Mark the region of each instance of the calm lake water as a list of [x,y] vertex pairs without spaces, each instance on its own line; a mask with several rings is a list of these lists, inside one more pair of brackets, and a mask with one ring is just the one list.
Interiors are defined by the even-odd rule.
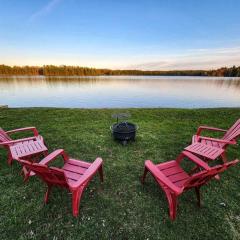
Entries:
[[217,107],[240,107],[240,78],[180,77],[125,76],[97,77],[25,77],[0,77],[0,104],[5,104],[11,107],[59,107],[82,108],[116,108],[139,107],[167,107],[194,108]]

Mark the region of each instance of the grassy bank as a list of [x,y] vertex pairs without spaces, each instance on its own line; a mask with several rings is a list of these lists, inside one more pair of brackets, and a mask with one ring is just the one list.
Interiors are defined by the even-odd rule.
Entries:
[[[7,166],[6,159],[6,152],[1,148],[0,153],[0,239],[132,239],[240,239],[240,206],[239,175],[240,165],[230,169],[223,174],[220,181],[213,181],[206,187],[202,188],[203,206],[199,209],[196,204],[195,192],[189,191],[180,197],[177,219],[172,223],[168,216],[168,206],[164,194],[157,186],[152,177],[148,176],[145,187],[140,184],[139,177],[143,172],[144,160],[151,159],[156,163],[175,158],[185,146],[189,144],[192,136],[200,124],[204,124],[227,128],[240,116],[240,109],[185,110],[171,109],[132,109],[128,110],[132,115],[131,120],[140,126],[136,142],[132,143],[125,147],[112,140],[109,129],[113,121],[111,114],[121,110],[90,110],[56,109],[0,109],[0,127],[7,130],[27,126],[36,126],[44,137],[51,150],[63,148],[73,157],[93,161],[97,156],[101,156],[104,161],[105,182],[102,187],[97,176],[85,191],[80,208],[80,216],[76,219],[71,216],[71,195],[61,189],[54,189],[48,205],[43,205],[43,198],[45,191],[45,187],[38,178],[32,178],[27,184],[23,184],[22,178],[19,174],[21,168],[15,161],[12,167]],[[229,148],[228,155],[230,159],[240,157],[240,146]],[[220,204],[225,203],[225,207]]]

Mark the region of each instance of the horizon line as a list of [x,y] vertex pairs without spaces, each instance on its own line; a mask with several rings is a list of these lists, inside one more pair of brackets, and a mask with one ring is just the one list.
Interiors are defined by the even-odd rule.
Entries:
[[39,65],[20,65],[22,64],[17,65],[7,64],[1,63],[0,66],[5,66],[13,68],[14,67],[35,67],[42,68],[45,66],[66,67],[74,67],[85,68],[101,70],[104,69],[114,71],[119,71],[117,70],[124,71],[133,71],[152,72],[162,72],[181,71],[211,71],[225,68],[240,67],[240,65],[234,64],[229,67],[228,66],[224,66],[215,68],[203,69],[199,68],[193,69],[177,69],[163,70],[165,69],[159,70],[149,70],[130,68],[101,68],[88,66],[78,65],[71,65],[61,64],[57,65],[53,64]]

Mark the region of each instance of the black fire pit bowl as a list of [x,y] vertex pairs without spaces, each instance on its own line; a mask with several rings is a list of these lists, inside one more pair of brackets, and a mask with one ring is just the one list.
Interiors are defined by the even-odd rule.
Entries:
[[134,141],[136,136],[136,132],[138,128],[139,127],[135,124],[128,122],[119,122],[121,123],[116,123],[111,126],[110,128],[112,132],[113,136],[114,139],[119,141],[124,145],[125,145],[129,142],[128,141],[132,140]]

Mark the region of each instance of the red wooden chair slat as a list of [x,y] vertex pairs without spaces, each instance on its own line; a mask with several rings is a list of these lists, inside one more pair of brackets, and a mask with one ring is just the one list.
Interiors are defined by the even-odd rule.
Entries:
[[[27,144],[19,143],[15,145],[9,147],[12,158],[16,160],[23,157],[26,157],[34,155],[43,153],[47,151],[47,147],[44,144],[44,143],[37,140],[35,141]],[[38,147],[35,146],[37,145]]]
[[223,139],[224,139],[228,140],[233,139],[239,135],[240,127],[240,119],[238,119],[231,128],[227,131],[223,137]]
[[175,167],[178,166],[178,165],[175,160],[171,161],[170,161],[159,164],[156,166],[161,170],[170,169]]
[[168,176],[167,176],[170,180],[171,182],[175,183],[189,178],[188,174],[186,172],[182,171],[183,172],[178,173]]
[[[102,168],[103,162],[101,158],[97,158],[93,163],[86,162],[69,158],[67,154],[61,148],[48,155],[43,160],[38,163],[33,163],[25,160],[19,159],[19,161],[28,171],[28,176],[24,179],[27,180],[29,176],[36,175],[42,179],[48,187],[44,200],[46,204],[47,203],[52,186],[57,186],[67,188],[72,194],[72,210],[74,216],[78,216],[79,212],[79,207],[82,194],[84,190],[94,175],[98,171],[100,175],[100,180],[103,181],[103,170]],[[63,157],[64,163],[63,168],[58,168],[47,165],[59,156]]]
[[80,167],[82,166],[73,165],[70,163],[65,163],[63,167],[64,170],[72,172],[76,172],[82,174],[86,171],[86,168]]
[[8,134],[1,128],[0,129],[0,142],[12,141],[10,140],[12,140]]
[[199,142],[195,142],[185,148],[185,150],[186,150],[193,153],[201,156],[211,160],[215,160],[216,158],[220,156],[224,153],[224,149],[220,148],[213,147]]
[[71,179],[76,181],[80,178],[78,177],[81,177],[81,175],[84,175],[79,173],[68,171],[67,172],[65,168],[64,171],[64,172],[67,179]]
[[179,181],[174,183],[177,187],[182,188],[186,182],[187,182],[188,178],[184,178],[186,179],[183,179]]
[[178,167],[172,167],[165,169],[162,170],[163,173],[167,176],[175,175],[177,173],[182,173],[183,171],[180,167],[176,166]]
[[87,168],[92,164],[79,160],[71,159],[70,157],[69,162],[71,162],[72,166],[73,165],[79,166],[83,168]]
[[[38,134],[37,128],[33,127],[27,127],[25,128],[21,128],[8,131],[6,131],[1,128],[0,129],[0,146],[1,146],[7,149],[8,153],[8,165],[12,164],[13,158],[12,154],[18,155],[19,154],[24,155],[39,154],[46,153],[48,149],[44,150],[46,151],[38,152],[42,146],[41,147],[41,142],[44,143],[44,140],[42,136]],[[15,139],[15,140],[10,137],[10,134],[12,134],[20,132],[24,132],[27,131],[32,131],[34,136],[32,137],[28,137],[20,139]],[[10,147],[17,146],[17,145],[21,145],[15,149],[11,150],[13,151],[11,153]],[[25,145],[27,145],[30,144],[30,146],[25,147]],[[33,147],[32,145],[35,145],[33,143],[37,146]]]
[[[195,134],[192,138],[192,143],[200,142],[200,143],[214,147],[221,148],[225,150],[230,144],[236,144],[237,139],[240,137],[240,119],[239,119],[227,130],[225,130],[217,128],[205,126],[200,126],[197,131],[196,136]],[[200,133],[204,130],[224,132],[226,132],[225,133],[222,138],[219,139],[215,138],[202,137]],[[225,151],[222,155],[222,158],[225,163],[226,161]]]
[[[147,160],[145,162],[145,168],[144,173],[142,179],[142,183],[144,183],[147,173],[150,172],[164,192],[167,198],[169,206],[169,213],[171,220],[175,220],[176,216],[177,208],[177,199],[183,192],[193,188],[195,188],[196,194],[197,194],[198,204],[200,207],[200,187],[206,184],[213,178],[224,171],[231,166],[236,164],[240,161],[236,159],[236,160],[212,167],[209,167],[206,163],[196,156],[189,152],[183,151],[176,159],[168,162],[162,163],[156,165],[151,162],[153,161]],[[187,158],[194,163],[199,167],[203,169],[196,173],[192,174],[185,172],[180,165],[184,158]]]

